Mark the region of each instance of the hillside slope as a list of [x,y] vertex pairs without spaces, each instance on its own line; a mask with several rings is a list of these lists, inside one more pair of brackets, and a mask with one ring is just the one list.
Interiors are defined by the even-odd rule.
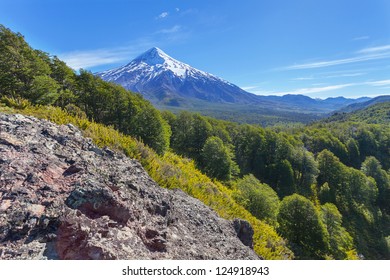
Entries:
[[384,96],[379,96],[363,102],[355,103],[351,104],[340,109],[337,112],[349,113],[354,111],[363,109],[369,107],[378,103],[389,102],[390,100],[390,96],[388,95],[382,95]]
[[338,121],[345,121],[364,122],[370,124],[390,124],[390,98],[387,102],[384,98],[382,102],[375,102],[364,107],[360,109],[355,110],[349,113],[342,112],[338,112],[333,115],[329,118],[324,120],[325,122]]
[[58,125],[31,117],[0,114],[0,152],[1,156],[0,169],[0,208],[1,212],[0,259],[258,259],[257,255],[248,247],[244,245],[252,246],[253,231],[249,224],[242,220],[228,221],[220,218],[208,207],[179,190],[168,190],[160,188],[147,174],[139,163],[109,149],[100,149],[92,144],[91,140],[83,137],[78,129],[71,125]]

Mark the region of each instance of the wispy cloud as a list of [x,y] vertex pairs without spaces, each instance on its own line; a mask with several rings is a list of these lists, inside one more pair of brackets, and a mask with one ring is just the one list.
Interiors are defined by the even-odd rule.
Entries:
[[357,85],[353,83],[349,83],[347,84],[334,85],[328,86],[320,87],[302,88],[290,91],[282,92],[278,92],[277,95],[294,94],[294,95],[299,94],[305,95],[314,93],[318,93],[323,92],[336,90],[348,87],[354,86]]
[[246,86],[240,87],[244,90],[257,95],[273,95],[276,93],[273,91],[265,90],[259,86],[257,85],[253,86]]
[[339,65],[354,63],[367,61],[380,59],[389,58],[390,58],[390,52],[385,52],[387,53],[375,53],[368,55],[357,56],[349,58],[334,60],[315,62],[311,63],[299,64],[289,66],[282,68],[285,70],[292,70],[307,69],[320,68]]
[[127,46],[110,48],[104,48],[88,50],[78,50],[60,54],[57,56],[67,63],[67,65],[76,70],[81,69],[79,68],[88,69],[99,66],[124,62],[128,62],[135,57],[151,47],[158,45],[162,45],[180,40],[181,41],[185,40],[188,35],[182,25],[175,25],[170,28],[157,30],[149,35],[132,41]]
[[242,89],[247,91],[251,90],[256,89],[259,87],[257,86],[245,86],[241,87]]
[[[312,96],[316,94],[321,93],[335,91],[340,90],[346,88],[360,86],[367,86],[380,87],[384,89],[390,88],[390,80],[378,80],[376,81],[359,82],[353,83],[349,83],[333,85],[329,85],[317,84],[317,86],[301,88],[291,90],[283,91],[279,91],[273,90],[275,91],[266,90],[258,86],[251,86],[241,87],[245,90],[258,95],[274,95],[281,96],[289,94],[296,95],[305,95]],[[336,91],[337,95],[340,94]],[[376,92],[374,95],[378,95]]]
[[286,91],[273,91],[265,90],[257,86],[249,86],[243,87],[241,88],[245,90],[258,95],[272,95],[281,96],[289,94],[296,95],[309,95],[315,93],[319,93],[341,89],[353,86],[354,86],[358,85],[353,83],[349,83],[347,84],[331,85],[319,87],[314,87],[302,88]]
[[298,77],[296,78],[291,79],[294,81],[301,81],[312,80],[315,78],[313,77]]
[[366,85],[377,86],[377,87],[390,86],[390,79],[386,80],[383,80],[368,82],[365,83]]
[[167,12],[162,12],[161,14],[156,17],[156,19],[163,19],[169,16],[169,13]]
[[355,77],[364,75],[367,73],[347,73],[343,74],[339,74],[333,75],[324,76],[323,78],[338,78],[351,77]]
[[171,28],[166,29],[162,29],[158,31],[157,32],[157,33],[164,34],[169,34],[176,33],[180,31],[181,31],[182,27],[180,25],[176,25]]
[[371,38],[368,36],[359,36],[361,37],[356,37],[351,40],[356,41],[367,40]]
[[130,46],[118,48],[106,48],[91,50],[74,51],[66,53],[60,54],[57,56],[68,64],[67,65],[76,70],[81,68],[86,69],[98,66],[122,62],[126,62],[133,58],[154,45],[153,41],[144,41],[142,42],[135,42]]
[[361,72],[353,73],[341,73],[335,72],[331,74],[325,74],[325,73],[313,75],[312,76],[302,77],[293,78],[290,80],[295,81],[304,81],[315,80],[324,79],[337,78],[356,77],[364,75],[368,73]]
[[379,46],[375,47],[365,48],[361,50],[360,50],[356,53],[370,53],[385,52],[390,51],[390,45],[382,45],[384,46]]
[[296,70],[307,69],[320,68],[340,65],[354,63],[374,60],[390,58],[390,45],[384,45],[386,46],[381,46],[362,49],[356,52],[358,55],[352,57],[340,59],[322,61],[307,63],[291,65],[286,67],[281,68],[281,70]]

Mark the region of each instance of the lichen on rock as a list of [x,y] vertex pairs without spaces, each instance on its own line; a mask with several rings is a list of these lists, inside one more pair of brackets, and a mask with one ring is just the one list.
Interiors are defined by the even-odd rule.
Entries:
[[208,207],[180,190],[169,190],[159,187],[148,175],[139,163],[111,150],[98,148],[73,125],[63,125],[59,126],[47,121],[21,115],[0,114],[0,259],[259,259],[251,248],[252,232],[249,223],[240,220],[233,222],[222,219]]

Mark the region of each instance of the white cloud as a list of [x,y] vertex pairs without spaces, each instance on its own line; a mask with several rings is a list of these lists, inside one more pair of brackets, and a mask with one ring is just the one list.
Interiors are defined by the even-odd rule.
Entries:
[[311,80],[315,79],[312,77],[298,77],[296,78],[291,79],[294,81],[300,81]]
[[180,12],[180,9],[179,8],[175,8],[176,13],[177,12]]
[[257,95],[273,95],[276,93],[273,91],[265,90],[263,89],[259,86],[242,86],[244,87],[240,87],[244,90]]
[[159,16],[158,15],[156,19],[163,19],[167,17],[168,17],[169,13],[167,12],[162,12]]
[[76,51],[68,53],[60,54],[59,57],[66,62],[67,65],[72,68],[77,70],[81,68],[88,68],[96,66],[119,62],[123,60],[122,53],[113,50],[99,49],[101,50],[96,50]]
[[324,78],[333,78],[348,77],[355,77],[364,75],[367,73],[347,73],[343,74],[330,75],[323,77]]
[[157,32],[157,33],[166,34],[170,34],[178,32],[181,30],[181,26],[180,25],[176,25],[171,28],[167,29],[162,29]]
[[106,48],[92,50],[74,51],[57,55],[59,58],[66,62],[68,66],[76,70],[81,68],[86,69],[98,66],[122,62],[128,62],[136,56],[145,51],[145,50],[154,46],[154,42],[145,41],[140,42],[135,42],[130,46],[119,48],[114,48],[110,49]]
[[363,83],[367,85],[382,87],[385,86],[390,86],[390,79],[388,80],[382,80],[369,82]]
[[339,78],[352,77],[356,77],[361,76],[366,74],[368,74],[363,72],[351,73],[341,73],[335,72],[331,74],[318,74],[314,76],[300,77],[290,79],[293,81],[305,81],[322,79]]
[[297,64],[289,66],[283,68],[281,69],[288,70],[311,69],[316,68],[320,68],[339,65],[352,63],[361,62],[380,59],[389,58],[390,58],[390,52],[386,52],[382,53],[375,53],[348,58],[336,60],[323,61],[310,63],[301,64]]
[[358,51],[357,53],[370,53],[385,52],[390,51],[390,45],[384,45],[382,46],[372,47],[363,49]]
[[350,83],[348,84],[344,84],[328,86],[320,87],[302,88],[290,91],[284,92],[279,92],[276,94],[280,95],[291,94],[297,95],[296,94],[308,95],[307,94],[323,92],[336,90],[357,85],[358,84]]
[[308,63],[296,64],[281,68],[280,70],[298,70],[307,69],[320,68],[340,65],[354,63],[374,60],[390,58],[390,45],[381,46],[362,49],[356,52],[357,56],[347,58],[332,60],[321,61]]
[[[303,95],[312,96],[316,94],[325,92],[334,91],[350,87],[361,86],[369,86],[380,87],[384,89],[390,88],[390,80],[380,80],[376,81],[362,82],[341,84],[335,85],[313,84],[313,87],[301,88],[291,90],[283,91],[273,91],[265,90],[258,86],[246,86],[241,88],[252,93],[259,95],[272,95],[281,96],[289,94],[294,95]],[[374,93],[375,97],[380,94]],[[326,94],[327,98],[332,95]],[[356,97],[360,97],[363,95],[359,95]],[[337,96],[340,95],[337,91]],[[366,93],[365,96],[369,96]],[[351,97],[353,96],[347,95]]]
[[245,86],[241,87],[242,89],[248,91],[253,89],[257,89],[259,87],[257,86]]
[[357,37],[353,38],[354,41],[367,40],[371,38],[368,36],[359,36],[361,37]]

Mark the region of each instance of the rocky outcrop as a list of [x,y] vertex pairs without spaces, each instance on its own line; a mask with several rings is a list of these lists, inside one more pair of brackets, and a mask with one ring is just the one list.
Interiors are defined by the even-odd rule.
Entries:
[[232,222],[219,218],[214,212],[199,201],[188,196],[180,190],[167,190],[159,187],[147,174],[139,163],[109,149],[100,149],[93,144],[90,139],[84,138],[78,129],[71,125],[58,126],[46,121],[20,115],[12,115],[0,114],[0,259],[255,259],[260,258],[250,249],[253,231],[247,222],[239,220]]

